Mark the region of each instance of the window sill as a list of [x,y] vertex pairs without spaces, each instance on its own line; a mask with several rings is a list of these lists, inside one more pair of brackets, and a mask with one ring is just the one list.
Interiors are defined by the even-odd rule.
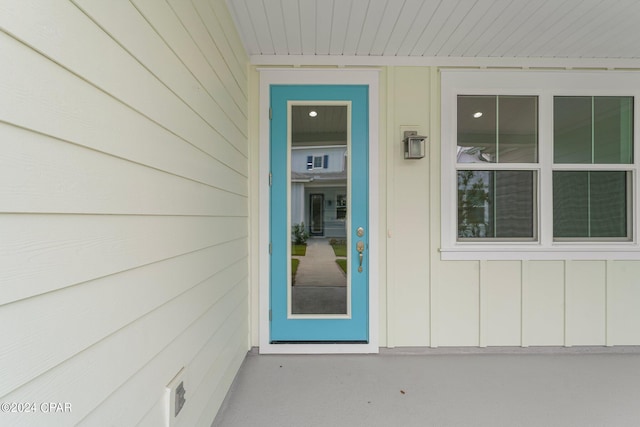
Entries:
[[640,260],[640,247],[632,242],[618,245],[590,244],[589,246],[572,244],[559,244],[548,247],[525,245],[462,245],[439,249],[442,260],[572,260]]

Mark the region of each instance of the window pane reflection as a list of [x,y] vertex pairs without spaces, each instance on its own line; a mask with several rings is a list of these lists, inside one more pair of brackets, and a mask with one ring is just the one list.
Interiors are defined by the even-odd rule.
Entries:
[[629,198],[628,183],[629,172],[621,171],[555,171],[553,175],[553,193],[554,237],[561,238],[617,237],[625,238],[629,235],[628,226],[628,202]]
[[555,96],[554,101],[554,162],[572,164],[631,164],[633,157],[633,97]]
[[480,171],[462,170],[457,173],[458,181],[458,237],[463,239],[468,238],[533,238],[535,234],[534,222],[535,212],[535,171]]
[[[293,105],[291,113],[290,203],[291,239],[290,245],[291,261],[290,303],[292,315],[344,315],[348,313],[347,246],[348,190],[347,185],[348,159],[347,154],[349,141],[348,134],[347,105]],[[312,110],[316,115],[309,115]]]
[[537,96],[508,96],[460,95],[458,99],[457,109],[458,117],[457,139],[458,149],[457,163],[536,163],[538,138]]

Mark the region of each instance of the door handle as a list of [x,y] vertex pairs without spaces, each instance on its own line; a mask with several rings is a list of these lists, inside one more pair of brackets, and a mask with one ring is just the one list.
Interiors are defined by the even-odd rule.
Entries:
[[356,245],[356,248],[359,254],[359,264],[358,271],[360,274],[363,270],[362,263],[363,262],[364,242],[360,241],[358,241]]

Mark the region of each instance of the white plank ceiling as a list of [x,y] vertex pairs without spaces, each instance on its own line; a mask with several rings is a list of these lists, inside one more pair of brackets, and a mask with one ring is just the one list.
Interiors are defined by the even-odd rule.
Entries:
[[500,63],[526,58],[560,63],[564,60],[601,66],[640,66],[640,0],[227,0],[230,9],[252,63],[369,64],[466,64],[473,60]]

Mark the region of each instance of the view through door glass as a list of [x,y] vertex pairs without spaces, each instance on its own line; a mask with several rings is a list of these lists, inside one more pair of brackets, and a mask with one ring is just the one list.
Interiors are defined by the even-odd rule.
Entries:
[[348,314],[349,288],[347,273],[349,200],[348,183],[348,155],[349,150],[348,109],[346,105],[291,105],[290,196],[290,217],[291,223],[290,258],[291,276],[290,285],[291,311],[292,315]]

